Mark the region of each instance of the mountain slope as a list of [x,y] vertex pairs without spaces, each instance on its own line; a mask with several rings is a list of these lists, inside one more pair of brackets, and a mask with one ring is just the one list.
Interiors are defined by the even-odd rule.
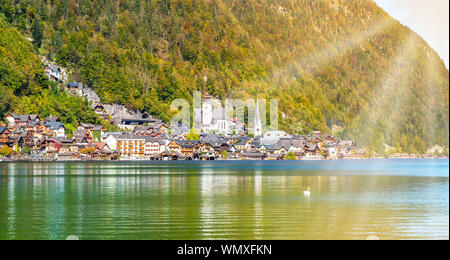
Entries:
[[88,0],[54,1],[1,0],[0,9],[7,19],[25,35],[32,36],[38,20],[44,29],[41,53],[72,70],[74,79],[83,81],[96,90],[103,102],[123,104],[138,109],[144,109],[165,120],[170,119],[169,102],[175,98],[185,97],[190,99],[193,90],[205,90],[220,97],[254,97],[279,98],[281,110],[286,117],[281,123],[282,128],[297,133],[307,133],[312,130],[334,130],[343,137],[354,138],[361,146],[382,152],[385,143],[403,151],[420,152],[435,144],[448,145],[448,71],[436,53],[417,35],[391,18],[371,0],[179,0],[162,1],[122,0],[118,1]]
[[69,133],[74,130],[77,125],[82,122],[100,123],[99,119],[89,105],[80,98],[73,97],[60,90],[55,84],[49,84],[47,77],[44,72],[43,65],[39,59],[31,43],[26,40],[16,29],[11,27],[0,14],[0,120],[9,112],[38,114],[42,117],[46,117],[51,115],[57,116],[64,122]]

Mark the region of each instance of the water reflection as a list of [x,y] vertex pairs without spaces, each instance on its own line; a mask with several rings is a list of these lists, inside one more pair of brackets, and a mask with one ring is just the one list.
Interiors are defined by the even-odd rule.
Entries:
[[[76,235],[83,239],[365,239],[371,235],[384,239],[449,239],[448,160],[417,161],[381,163],[377,161],[361,165],[343,162],[333,171],[334,162],[307,163],[267,162],[206,163],[198,164],[181,162],[175,163],[131,163],[111,164],[89,163],[0,163],[0,239],[64,239],[70,235]],[[311,187],[311,198],[303,197],[303,191]]]

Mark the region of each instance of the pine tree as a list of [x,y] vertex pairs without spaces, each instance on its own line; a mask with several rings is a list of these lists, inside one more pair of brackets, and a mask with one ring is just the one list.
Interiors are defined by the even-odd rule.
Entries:
[[40,21],[37,19],[33,22],[32,29],[33,43],[37,48],[41,48],[43,39],[43,35],[42,28]]

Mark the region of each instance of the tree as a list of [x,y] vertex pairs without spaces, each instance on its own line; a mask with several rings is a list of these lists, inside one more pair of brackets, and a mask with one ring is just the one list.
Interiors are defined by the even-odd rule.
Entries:
[[43,32],[41,24],[39,20],[37,19],[35,19],[31,29],[33,38],[33,43],[38,49],[41,48],[43,39]]
[[86,155],[91,155],[95,152],[95,148],[93,147],[89,147],[87,148],[82,149],[81,148],[80,153]]
[[295,153],[291,152],[290,152],[285,156],[285,160],[292,160],[290,161],[296,160],[296,156]]
[[229,155],[227,151],[226,152],[225,150],[221,152],[221,155],[223,159],[228,159]]
[[191,129],[189,133],[185,135],[186,140],[193,141],[198,141],[200,139],[200,135],[197,130]]
[[24,146],[22,149],[23,154],[30,155],[31,154],[31,150],[28,146]]
[[5,157],[9,157],[13,152],[13,150],[9,147],[5,145],[0,149],[0,155],[4,156]]

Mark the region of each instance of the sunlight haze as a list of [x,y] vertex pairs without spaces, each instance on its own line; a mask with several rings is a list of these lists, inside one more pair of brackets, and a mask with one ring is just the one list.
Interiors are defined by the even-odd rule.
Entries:
[[436,50],[444,61],[448,69],[449,65],[449,0],[432,0],[428,1],[420,0],[375,0],[375,2],[393,17],[419,34],[427,41],[432,48]]

